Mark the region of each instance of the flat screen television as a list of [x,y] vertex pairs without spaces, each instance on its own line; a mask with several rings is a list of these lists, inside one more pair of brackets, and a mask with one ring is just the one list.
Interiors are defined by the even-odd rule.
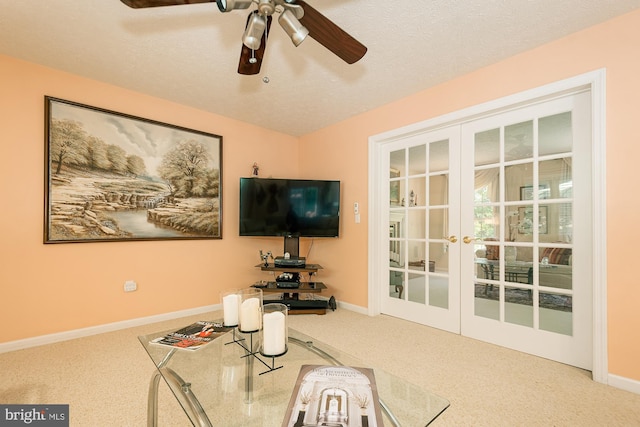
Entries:
[[240,236],[328,237],[339,237],[340,189],[340,181],[260,178],[240,178],[240,209],[239,220],[240,228],[239,232]]

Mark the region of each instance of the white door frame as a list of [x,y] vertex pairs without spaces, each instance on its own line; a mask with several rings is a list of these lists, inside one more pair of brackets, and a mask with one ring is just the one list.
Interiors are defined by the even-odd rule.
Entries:
[[389,225],[383,224],[379,198],[381,186],[388,185],[388,174],[379,172],[383,170],[381,150],[382,146],[398,139],[448,126],[461,124],[469,121],[540,101],[544,101],[579,90],[590,89],[592,109],[592,160],[593,262],[592,270],[593,280],[593,352],[592,374],[593,380],[602,383],[608,383],[607,324],[606,191],[606,69],[601,69],[454,112],[370,137],[369,141],[368,210],[369,214],[368,229],[368,315],[380,315],[382,281],[377,276],[375,269],[376,263],[381,255],[380,251],[386,251],[386,233],[379,232]]

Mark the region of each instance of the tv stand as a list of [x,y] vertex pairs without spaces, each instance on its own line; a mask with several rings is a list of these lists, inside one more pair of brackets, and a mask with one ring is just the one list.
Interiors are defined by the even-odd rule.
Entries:
[[281,300],[270,300],[268,301],[279,302],[286,305],[289,309],[289,314],[315,314],[324,315],[328,306],[328,301],[320,299],[300,299],[300,294],[319,294],[328,287],[321,282],[311,281],[312,276],[323,267],[317,264],[307,264],[303,267],[296,267],[276,266],[273,264],[259,264],[255,266],[260,268],[262,271],[275,273],[298,273],[302,275],[306,272],[309,276],[309,281],[300,281],[300,285],[295,288],[280,288],[275,281],[261,282],[252,286],[262,289],[264,294],[270,294],[282,293]]

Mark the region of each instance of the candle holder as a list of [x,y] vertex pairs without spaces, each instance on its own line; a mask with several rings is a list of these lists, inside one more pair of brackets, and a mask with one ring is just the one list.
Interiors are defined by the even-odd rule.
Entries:
[[[287,351],[288,330],[287,325],[288,308],[282,304],[267,304],[263,307],[263,294],[261,289],[251,287],[228,293],[224,296],[235,295],[237,298],[237,328],[233,328],[233,340],[225,344],[236,344],[244,349],[246,353],[242,356],[246,361],[245,390],[245,402],[251,402],[253,390],[253,369],[255,359],[268,369],[258,374],[261,375],[281,368],[284,366],[275,366],[275,358],[284,355]],[[270,364],[261,359],[259,355],[272,359]],[[233,313],[233,309],[229,308],[229,314]],[[247,339],[238,335],[248,335]],[[267,327],[265,333],[263,325]],[[233,300],[232,296],[229,301]]]
[[[259,340],[258,339],[254,340],[254,336],[257,332],[248,332],[243,334],[249,335],[248,340],[243,337],[239,337],[236,333],[236,329],[233,329],[233,340],[224,344],[226,345],[235,344],[244,349],[245,353],[241,358],[246,360],[246,391],[250,395],[253,389],[252,373],[253,371],[254,360],[256,360],[268,369],[258,374],[261,375],[274,371],[283,367],[283,365],[275,367],[275,358],[284,355],[286,351],[278,356],[264,355],[257,349]],[[271,363],[270,364],[261,359],[260,356],[271,358]]]
[[[248,341],[244,338],[234,341],[239,345],[244,348],[246,354],[240,357],[242,358],[253,357],[257,357],[258,352],[259,354],[258,347],[259,341],[257,335],[257,331],[249,332],[245,333],[245,334],[249,335]],[[254,336],[257,338],[254,341]]]
[[263,356],[270,357],[279,357],[287,353],[288,331],[288,309],[286,305],[278,303],[270,303],[263,306],[263,326],[261,332],[261,347],[260,352]]
[[238,328],[233,328],[232,331],[232,341],[225,343],[225,345],[232,344],[237,344],[243,347],[245,347],[242,341],[246,340],[238,334],[237,329]]
[[223,307],[223,326],[228,327],[234,327],[238,326],[239,297],[237,288],[232,290],[226,291],[221,293],[221,300]]
[[243,333],[254,333],[259,331],[262,326],[262,316],[263,294],[261,289],[253,288],[246,288],[238,291],[238,330]]

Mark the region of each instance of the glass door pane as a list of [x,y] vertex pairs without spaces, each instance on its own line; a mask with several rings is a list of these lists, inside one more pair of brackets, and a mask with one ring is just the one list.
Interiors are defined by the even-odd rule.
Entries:
[[406,183],[406,149],[394,150],[389,155],[389,232],[389,278],[388,295],[389,297],[401,299],[406,298],[405,287],[406,280],[405,275],[406,245],[406,213],[403,208],[406,191],[405,187]]
[[[558,333],[572,333],[571,280],[572,205],[571,141],[571,112],[565,112],[558,115],[542,117],[474,133],[475,168],[474,227],[476,232],[475,257],[475,315],[531,328],[547,330]],[[551,147],[556,134],[564,151]]]
[[[452,213],[459,212],[458,206],[453,212],[450,204],[452,188],[451,181],[451,140],[448,136],[452,131],[443,129],[430,134],[414,136],[398,142],[390,148],[388,156],[390,169],[388,181],[389,195],[389,243],[388,286],[384,296],[385,312],[444,329],[459,331],[459,303],[452,304],[452,284],[459,286],[458,269],[451,270],[452,244],[455,254],[459,246],[452,242],[457,239],[451,239],[450,225]],[[451,282],[452,270],[457,278]],[[457,288],[455,295],[460,295]],[[459,179],[457,170],[455,176]]]

